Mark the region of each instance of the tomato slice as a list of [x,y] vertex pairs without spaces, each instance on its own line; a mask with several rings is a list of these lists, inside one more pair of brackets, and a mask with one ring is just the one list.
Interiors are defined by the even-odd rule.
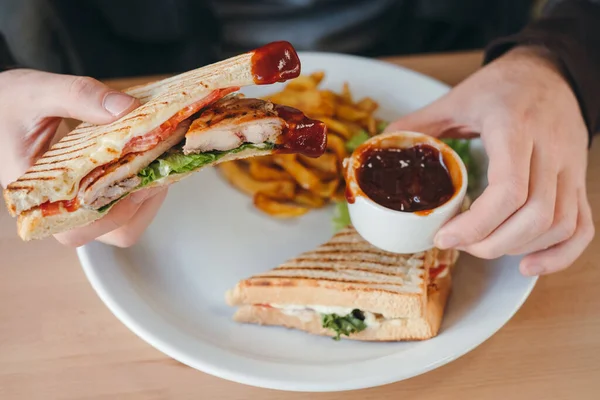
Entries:
[[77,197],[76,199],[54,202],[46,202],[40,205],[40,208],[44,217],[46,217],[58,214],[64,209],[68,212],[73,212],[77,210],[80,205]]
[[431,281],[433,281],[438,275],[444,271],[447,266],[446,264],[441,264],[434,268],[430,269],[429,272],[429,276]]

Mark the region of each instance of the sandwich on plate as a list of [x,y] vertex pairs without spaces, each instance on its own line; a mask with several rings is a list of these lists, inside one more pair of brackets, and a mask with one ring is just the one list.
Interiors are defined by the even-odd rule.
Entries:
[[275,153],[299,153],[314,157],[324,154],[326,146],[326,129],[323,123],[308,118],[298,110],[257,99],[246,98],[234,93],[244,86],[273,84],[297,77],[300,73],[300,61],[293,47],[288,42],[274,42],[256,50],[207,66],[159,81],[131,88],[124,91],[139,99],[142,105],[113,123],[101,126],[83,123],[55,144],[23,175],[3,191],[10,214],[18,217],[18,233],[23,240],[40,238],[88,224],[100,218],[121,199],[133,192],[145,188],[173,183],[204,167],[226,161]]
[[399,254],[385,252],[369,244],[350,226],[336,233],[331,240],[315,249],[304,253],[265,273],[253,276],[240,282],[225,295],[228,305],[239,307],[234,315],[234,320],[239,322],[281,326],[302,330],[312,334],[331,336],[338,340],[342,336],[355,340],[376,341],[422,340],[434,337],[439,331],[451,285],[451,273],[459,254],[456,250],[440,250],[436,249],[414,254]]

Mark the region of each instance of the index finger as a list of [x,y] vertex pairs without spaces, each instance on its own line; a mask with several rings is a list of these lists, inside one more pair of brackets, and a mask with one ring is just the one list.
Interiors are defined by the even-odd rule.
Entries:
[[466,246],[481,241],[489,235],[523,205],[527,200],[529,189],[529,177],[533,143],[516,133],[499,129],[495,129],[482,134],[485,149],[489,156],[488,178],[489,184],[480,197],[474,201],[470,209],[454,218],[441,228],[435,239],[436,246],[443,249],[459,246]]

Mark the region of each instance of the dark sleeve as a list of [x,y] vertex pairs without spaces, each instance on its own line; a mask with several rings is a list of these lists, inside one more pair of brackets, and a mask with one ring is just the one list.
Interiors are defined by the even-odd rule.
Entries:
[[13,68],[17,66],[4,37],[0,32],[0,72]]
[[542,12],[542,16],[528,25],[520,32],[514,35],[498,39],[490,44],[485,51],[484,65],[497,58],[513,47],[519,45],[540,45],[549,50],[557,59],[579,102],[582,113],[590,135],[590,142],[592,136],[600,131],[600,0],[564,0],[560,1],[550,1]]

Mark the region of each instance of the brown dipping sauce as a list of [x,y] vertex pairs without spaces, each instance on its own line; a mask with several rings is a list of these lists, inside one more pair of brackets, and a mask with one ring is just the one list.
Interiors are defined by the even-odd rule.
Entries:
[[297,109],[280,105],[275,105],[275,110],[279,117],[285,120],[288,125],[280,137],[279,141],[276,145],[276,151],[279,153],[298,153],[315,158],[323,155],[326,149],[327,141],[327,129],[325,124],[321,121],[310,119]]
[[300,74],[301,69],[299,57],[291,44],[285,41],[277,41],[254,50],[251,61],[252,65],[252,73],[254,82],[259,85],[264,84],[272,84],[277,82],[281,82],[298,77]]
[[447,168],[438,149],[426,144],[420,144],[409,148],[367,148],[361,155],[361,165],[356,171],[357,181],[364,194],[375,202],[383,206],[397,211],[412,212],[431,210],[443,204],[451,198],[455,191],[453,183]]

